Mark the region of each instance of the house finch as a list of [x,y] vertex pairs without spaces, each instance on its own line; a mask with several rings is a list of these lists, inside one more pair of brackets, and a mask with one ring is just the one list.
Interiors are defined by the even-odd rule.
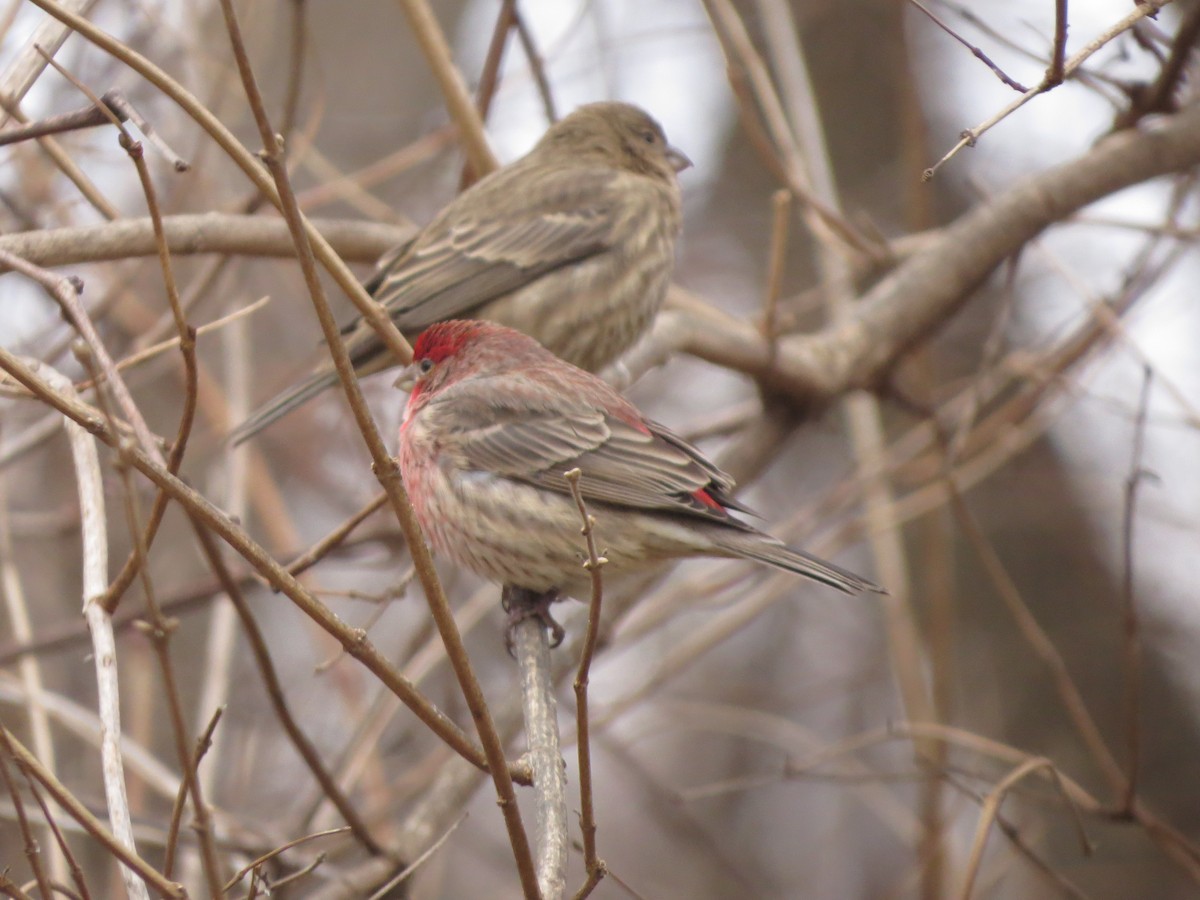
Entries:
[[398,462],[415,513],[432,548],[484,577],[531,594],[589,595],[590,577],[584,568],[579,514],[563,473],[580,468],[580,492],[596,520],[596,541],[609,563],[604,572],[618,574],[666,559],[704,555],[752,559],[809,577],[847,592],[879,589],[863,578],[786,545],[731,515],[730,510],[749,512],[730,496],[734,483],[694,447],[664,427],[649,420],[600,378],[558,359],[532,339],[509,328],[483,321],[448,321],[430,326],[416,341],[413,362],[400,380],[413,382],[400,432]]
[[[568,362],[596,372],[627,350],[648,327],[663,301],[673,266],[674,244],[681,227],[681,201],[676,175],[692,163],[668,143],[659,124],[640,108],[625,103],[603,102],[583,106],[551,127],[528,155],[488,175],[456,198],[415,238],[385,255],[366,286],[406,335],[413,336],[432,323],[451,318],[473,317],[501,322],[530,335]],[[239,443],[338,380],[328,361],[313,374],[263,406],[233,433]],[[369,374],[396,364],[369,324],[359,318],[344,330],[346,347],[358,374]]]

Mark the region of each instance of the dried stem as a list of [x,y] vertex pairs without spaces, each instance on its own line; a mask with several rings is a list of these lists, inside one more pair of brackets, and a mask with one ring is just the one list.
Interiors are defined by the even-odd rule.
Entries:
[[596,847],[596,823],[592,775],[590,725],[588,698],[589,674],[599,636],[603,598],[602,569],[607,560],[598,553],[594,533],[595,519],[588,513],[579,485],[582,472],[577,467],[564,474],[582,520],[581,533],[585,539],[586,555],[584,566],[590,574],[592,591],[589,605],[587,629],[574,681],[581,811],[580,820],[584,851],[584,860],[587,879],[575,896],[579,900],[589,895],[607,872],[606,863],[598,857]]
[[1093,54],[1120,35],[1131,29],[1145,17],[1156,15],[1161,8],[1169,4],[1173,0],[1139,0],[1134,10],[1093,39],[1063,63],[1056,60],[1065,45],[1066,26],[1065,13],[1065,0],[1056,0],[1057,17],[1055,47],[1055,57],[1042,81],[1022,94],[999,111],[980,124],[963,132],[960,141],[922,175],[923,181],[931,180],[940,168],[964,148],[974,146],[983,135],[1035,97],[1055,87],[1081,67]]
[[[305,229],[288,177],[280,138],[273,132],[244,47],[231,0],[221,0],[221,7],[242,82],[264,146],[262,158],[271,176],[297,247],[299,262],[321,327],[356,420],[372,457],[374,471],[389,498],[407,539],[415,567],[480,738],[487,764],[494,782],[524,892],[529,899],[538,897],[537,879],[528,840],[523,827],[503,747],[441,585],[402,484],[396,462],[388,455],[365,403],[316,270],[311,237]],[[441,35],[425,21],[433,17],[419,0],[408,0],[404,7],[423,24],[418,34],[431,41]],[[467,117],[476,115],[463,88]],[[488,171],[483,157],[474,159],[479,171]]]
[[[139,447],[130,449],[132,465],[203,522],[248,561],[273,587],[282,592],[306,614],[340,642],[350,655],[361,662],[408,706],[436,734],[457,752],[481,768],[487,768],[487,760],[457,726],[416,690],[358,630],[346,626],[225,514],[202,495],[155,463]],[[0,346],[0,367],[49,405],[65,414],[110,446],[116,447],[121,440],[97,411],[56,391],[40,379],[32,369]],[[513,777],[527,779],[528,775],[517,768]]]
[[284,730],[325,794],[343,817],[358,840],[373,854],[384,852],[349,800],[341,791],[324,766],[317,750],[300,728],[290,710],[264,638],[245,598],[222,558],[220,548],[206,527],[196,521],[195,532],[205,558],[233,605],[241,622],[272,706]]
[[1124,714],[1127,739],[1126,784],[1120,806],[1126,812],[1132,811],[1137,793],[1141,755],[1141,733],[1142,653],[1138,611],[1134,583],[1134,529],[1139,486],[1151,473],[1143,468],[1146,426],[1154,370],[1147,366],[1143,370],[1143,381],[1139,396],[1134,431],[1134,439],[1130,471],[1124,486],[1124,505],[1122,522],[1123,570],[1122,586],[1123,610],[1123,635],[1125,680]]
[[184,900],[187,896],[181,885],[169,881],[104,827],[70,791],[38,762],[35,756],[26,749],[7,728],[0,726],[0,743],[26,775],[36,779],[84,830],[105,846],[108,852],[138,874],[157,893],[172,900]]
[[971,896],[982,858],[983,852],[991,826],[997,817],[1000,805],[1009,791],[1020,781],[1039,770],[1044,770],[1049,774],[1071,809],[1085,856],[1091,853],[1091,844],[1087,837],[1079,809],[1073,801],[1057,769],[1050,760],[1038,756],[1024,761],[993,787],[984,801],[967,865],[963,885],[958,894],[961,900],[967,900]]
[[[520,676],[526,738],[528,745],[527,757],[532,772],[535,803],[535,821],[534,850],[539,891],[544,900],[560,900],[565,893],[567,860],[569,844],[565,769],[561,751],[553,671],[547,625],[534,616],[529,616],[513,625],[511,641]],[[508,598],[505,605],[511,609],[519,600]]]
[[[99,602],[107,585],[108,542],[103,483],[97,449],[93,438],[75,422],[65,419],[65,425],[71,446],[79,497],[83,546],[83,611],[92,639],[92,653],[96,672],[99,716],[103,725],[101,733],[101,761],[109,818],[115,837],[133,854],[136,850],[126,790],[123,761],[119,742],[121,736],[120,699],[115,638],[110,614]],[[49,384],[67,396],[74,398],[74,391],[68,378],[38,362],[34,367]],[[131,868],[121,868],[126,889],[134,899],[148,896],[145,884]]]
[[6,758],[0,754],[0,777],[4,782],[10,796],[20,832],[23,839],[25,854],[42,898],[51,898],[53,894],[49,882],[49,877],[42,864],[40,848],[32,826],[26,814],[24,804],[18,787],[13,778]]

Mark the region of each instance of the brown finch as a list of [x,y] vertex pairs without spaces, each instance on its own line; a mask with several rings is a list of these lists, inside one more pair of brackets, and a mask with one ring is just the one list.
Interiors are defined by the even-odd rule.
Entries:
[[[676,175],[692,163],[668,143],[660,125],[640,108],[620,102],[587,104],[553,125],[527,155],[488,175],[458,196],[411,241],[385,255],[366,287],[410,339],[432,323],[451,318],[481,318],[503,323],[530,335],[566,361],[596,372],[627,350],[649,326],[663,301],[673,268],[674,245],[681,228],[681,197]],[[307,378],[264,405],[233,433],[238,443],[338,381],[328,361]],[[359,318],[344,330],[346,348],[359,375],[371,374],[396,364],[370,325]]]
[[398,461],[414,512],[433,550],[493,581],[534,594],[590,595],[590,575],[585,571],[579,514],[564,473],[578,467],[582,472],[578,488],[595,520],[596,543],[607,560],[606,577],[672,558],[699,556],[737,557],[761,562],[820,581],[846,592],[880,589],[865,579],[786,545],[730,514],[730,510],[750,512],[731,497],[734,481],[683,439],[645,417],[603,380],[554,356],[530,338],[506,327],[482,321],[449,321],[430,326],[416,341],[414,360],[400,380],[413,383],[400,431]]

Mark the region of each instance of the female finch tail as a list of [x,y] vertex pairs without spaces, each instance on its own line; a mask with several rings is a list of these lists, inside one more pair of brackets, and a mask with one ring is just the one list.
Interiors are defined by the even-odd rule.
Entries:
[[855,594],[866,591],[883,593],[882,589],[873,583],[831,563],[801,551],[790,548],[761,533],[752,532],[743,534],[723,535],[715,541],[716,545],[731,555],[763,563],[816,580],[849,594]]
[[306,402],[337,382],[338,378],[335,371],[321,371],[311,375],[272,399],[266,404],[258,409],[229,435],[230,445],[237,446],[277,420]]

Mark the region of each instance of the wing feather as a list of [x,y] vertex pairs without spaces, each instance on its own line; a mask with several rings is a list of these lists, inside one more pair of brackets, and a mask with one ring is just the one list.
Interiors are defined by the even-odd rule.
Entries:
[[494,401],[459,396],[454,399],[455,421],[472,421],[472,428],[455,431],[447,449],[467,468],[491,473],[564,494],[571,492],[564,473],[578,467],[582,472],[580,487],[584,500],[643,510],[682,513],[739,527],[747,526],[728,515],[728,509],[750,512],[732,498],[733,479],[703,458],[697,449],[661,425],[646,420],[628,420],[584,404],[554,404],[552,408],[506,406],[497,408]]
[[[438,320],[469,314],[474,308],[519,289],[547,273],[606,251],[613,243],[613,227],[627,201],[619,189],[619,174],[610,170],[570,169],[547,172],[532,189],[512,187],[501,207],[503,213],[490,217],[486,197],[472,196],[473,204],[452,203],[403,253],[395,254],[371,280],[375,298],[389,308],[400,328],[417,331]],[[509,186],[509,178],[488,185],[488,193],[502,192]],[[513,203],[513,194],[521,197],[525,203]]]

